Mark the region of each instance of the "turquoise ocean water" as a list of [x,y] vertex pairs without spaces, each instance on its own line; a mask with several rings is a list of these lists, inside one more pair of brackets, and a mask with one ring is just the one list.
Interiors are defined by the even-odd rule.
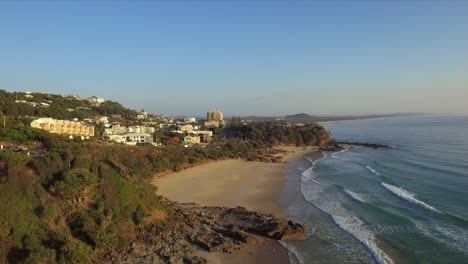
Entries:
[[393,145],[395,149],[375,149],[356,147],[346,151],[323,153],[322,157],[310,156],[296,162],[287,168],[287,181],[280,200],[285,210],[286,216],[307,226],[311,234],[306,240],[282,243],[288,249],[291,263],[468,263],[468,117],[456,116],[413,116],[409,117],[384,118],[323,124],[337,141],[352,141]]

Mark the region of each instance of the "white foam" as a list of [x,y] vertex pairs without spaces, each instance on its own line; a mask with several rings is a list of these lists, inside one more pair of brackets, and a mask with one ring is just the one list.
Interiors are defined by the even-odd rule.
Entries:
[[285,242],[280,240],[279,242],[282,246],[288,250],[288,254],[289,260],[291,264],[297,263],[302,264],[306,262],[301,255],[296,249],[295,247]]
[[445,225],[427,226],[423,223],[417,222],[416,224],[416,228],[421,231],[426,235],[435,239],[451,248],[464,252],[468,252],[468,230],[455,226]]
[[307,179],[312,179],[313,171],[313,166],[309,168],[303,172],[302,173],[301,175],[304,177],[309,178]]
[[347,217],[332,215],[332,219],[338,226],[352,235],[356,239],[362,243],[372,254],[374,258],[377,263],[386,264],[394,263],[392,259],[383,251],[379,248],[375,242],[375,235],[369,230],[365,227],[363,222],[359,218],[355,217]]
[[376,171],[376,170],[369,166],[366,166],[367,169],[373,173],[378,176],[381,176],[381,174]]
[[431,211],[438,213],[442,213],[440,211],[433,207],[419,200],[415,197],[415,195],[404,189],[393,185],[382,182],[381,183],[383,187],[384,187],[394,194],[403,199],[409,202],[424,208]]
[[[312,168],[310,176],[312,176],[311,181],[303,181],[301,184],[301,192],[306,200],[322,211],[331,216],[336,225],[353,236],[357,240],[365,246],[372,255],[376,262],[383,264],[392,264],[393,260],[377,246],[375,235],[367,228],[365,224],[350,211],[346,210],[336,195],[328,191],[329,185],[316,181],[313,175],[313,166]],[[310,174],[307,172],[304,178]]]
[[353,199],[360,202],[365,203],[367,202],[363,195],[358,193],[355,193],[351,191],[345,189],[344,192],[347,194]]
[[342,153],[343,153],[349,150],[350,149],[345,149],[337,152],[333,152],[335,153],[331,154],[331,157],[336,159],[340,158],[335,154]]

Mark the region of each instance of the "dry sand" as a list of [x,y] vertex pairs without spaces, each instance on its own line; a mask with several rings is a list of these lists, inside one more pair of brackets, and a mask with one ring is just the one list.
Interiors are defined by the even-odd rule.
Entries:
[[[282,147],[286,152],[282,154],[284,162],[278,163],[250,162],[242,160],[226,160],[208,163],[179,172],[154,179],[153,183],[159,188],[157,192],[171,200],[182,202],[194,202],[208,206],[227,206],[231,207],[242,206],[248,209],[272,214],[282,217],[282,210],[279,205],[278,198],[285,180],[284,171],[288,162],[298,159],[309,153],[317,151],[317,148],[309,147]],[[263,245],[249,245],[246,249],[233,254],[213,253],[204,254],[210,263],[289,263],[286,250],[275,241],[271,241]]]

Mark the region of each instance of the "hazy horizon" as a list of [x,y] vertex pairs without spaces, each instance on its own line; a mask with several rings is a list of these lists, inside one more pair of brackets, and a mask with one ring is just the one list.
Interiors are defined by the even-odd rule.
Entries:
[[27,91],[88,96],[94,95],[120,102],[129,107],[177,116],[189,115],[201,116],[214,107],[229,115],[280,116],[299,113],[315,115],[351,115],[417,112],[468,114],[468,9],[468,2],[340,2],[221,2],[180,2],[174,3],[134,2],[28,2],[0,2],[0,89],[11,91]]

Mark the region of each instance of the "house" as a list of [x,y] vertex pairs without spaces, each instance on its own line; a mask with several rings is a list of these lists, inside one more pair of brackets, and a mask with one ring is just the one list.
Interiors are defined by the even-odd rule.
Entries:
[[167,143],[170,144],[176,144],[180,142],[180,138],[176,137],[172,137],[172,138],[167,139]]
[[156,129],[154,127],[142,126],[129,126],[127,130],[130,132],[141,133],[147,133],[152,134],[154,133]]
[[109,128],[105,128],[103,135],[105,136],[116,135],[124,134],[128,132],[127,128],[124,126],[117,125],[113,125],[113,126]]
[[96,123],[101,123],[105,124],[109,123],[109,117],[105,116],[97,116],[95,117]]
[[94,105],[100,105],[100,104],[105,102],[105,99],[100,97],[99,98],[95,96],[90,96],[92,97],[87,98],[87,101]]
[[191,132],[187,134],[193,136],[197,136],[199,137],[201,142],[206,142],[204,143],[210,142],[213,136],[213,132],[211,131],[191,131]]
[[136,117],[138,120],[145,119],[148,117],[148,113],[146,112],[142,112],[138,114],[137,115]]
[[185,136],[184,138],[184,142],[190,144],[200,144],[200,137],[196,136]]
[[105,128],[103,136],[116,135],[128,133],[141,133],[152,134],[156,131],[154,127],[140,126],[132,126],[126,127],[119,124],[114,124],[109,128]]
[[144,133],[130,133],[126,134],[120,135],[119,134],[121,142],[130,145],[135,145],[138,143],[151,143],[153,142],[153,138],[150,134]]
[[46,107],[50,107],[50,104],[48,103],[42,102],[40,103],[41,107],[48,108]]
[[190,132],[194,130],[194,127],[192,125],[188,124],[187,125],[183,125],[179,127],[179,131],[186,132]]
[[184,122],[187,123],[196,123],[196,118],[194,117],[186,117],[185,119],[184,117]]

